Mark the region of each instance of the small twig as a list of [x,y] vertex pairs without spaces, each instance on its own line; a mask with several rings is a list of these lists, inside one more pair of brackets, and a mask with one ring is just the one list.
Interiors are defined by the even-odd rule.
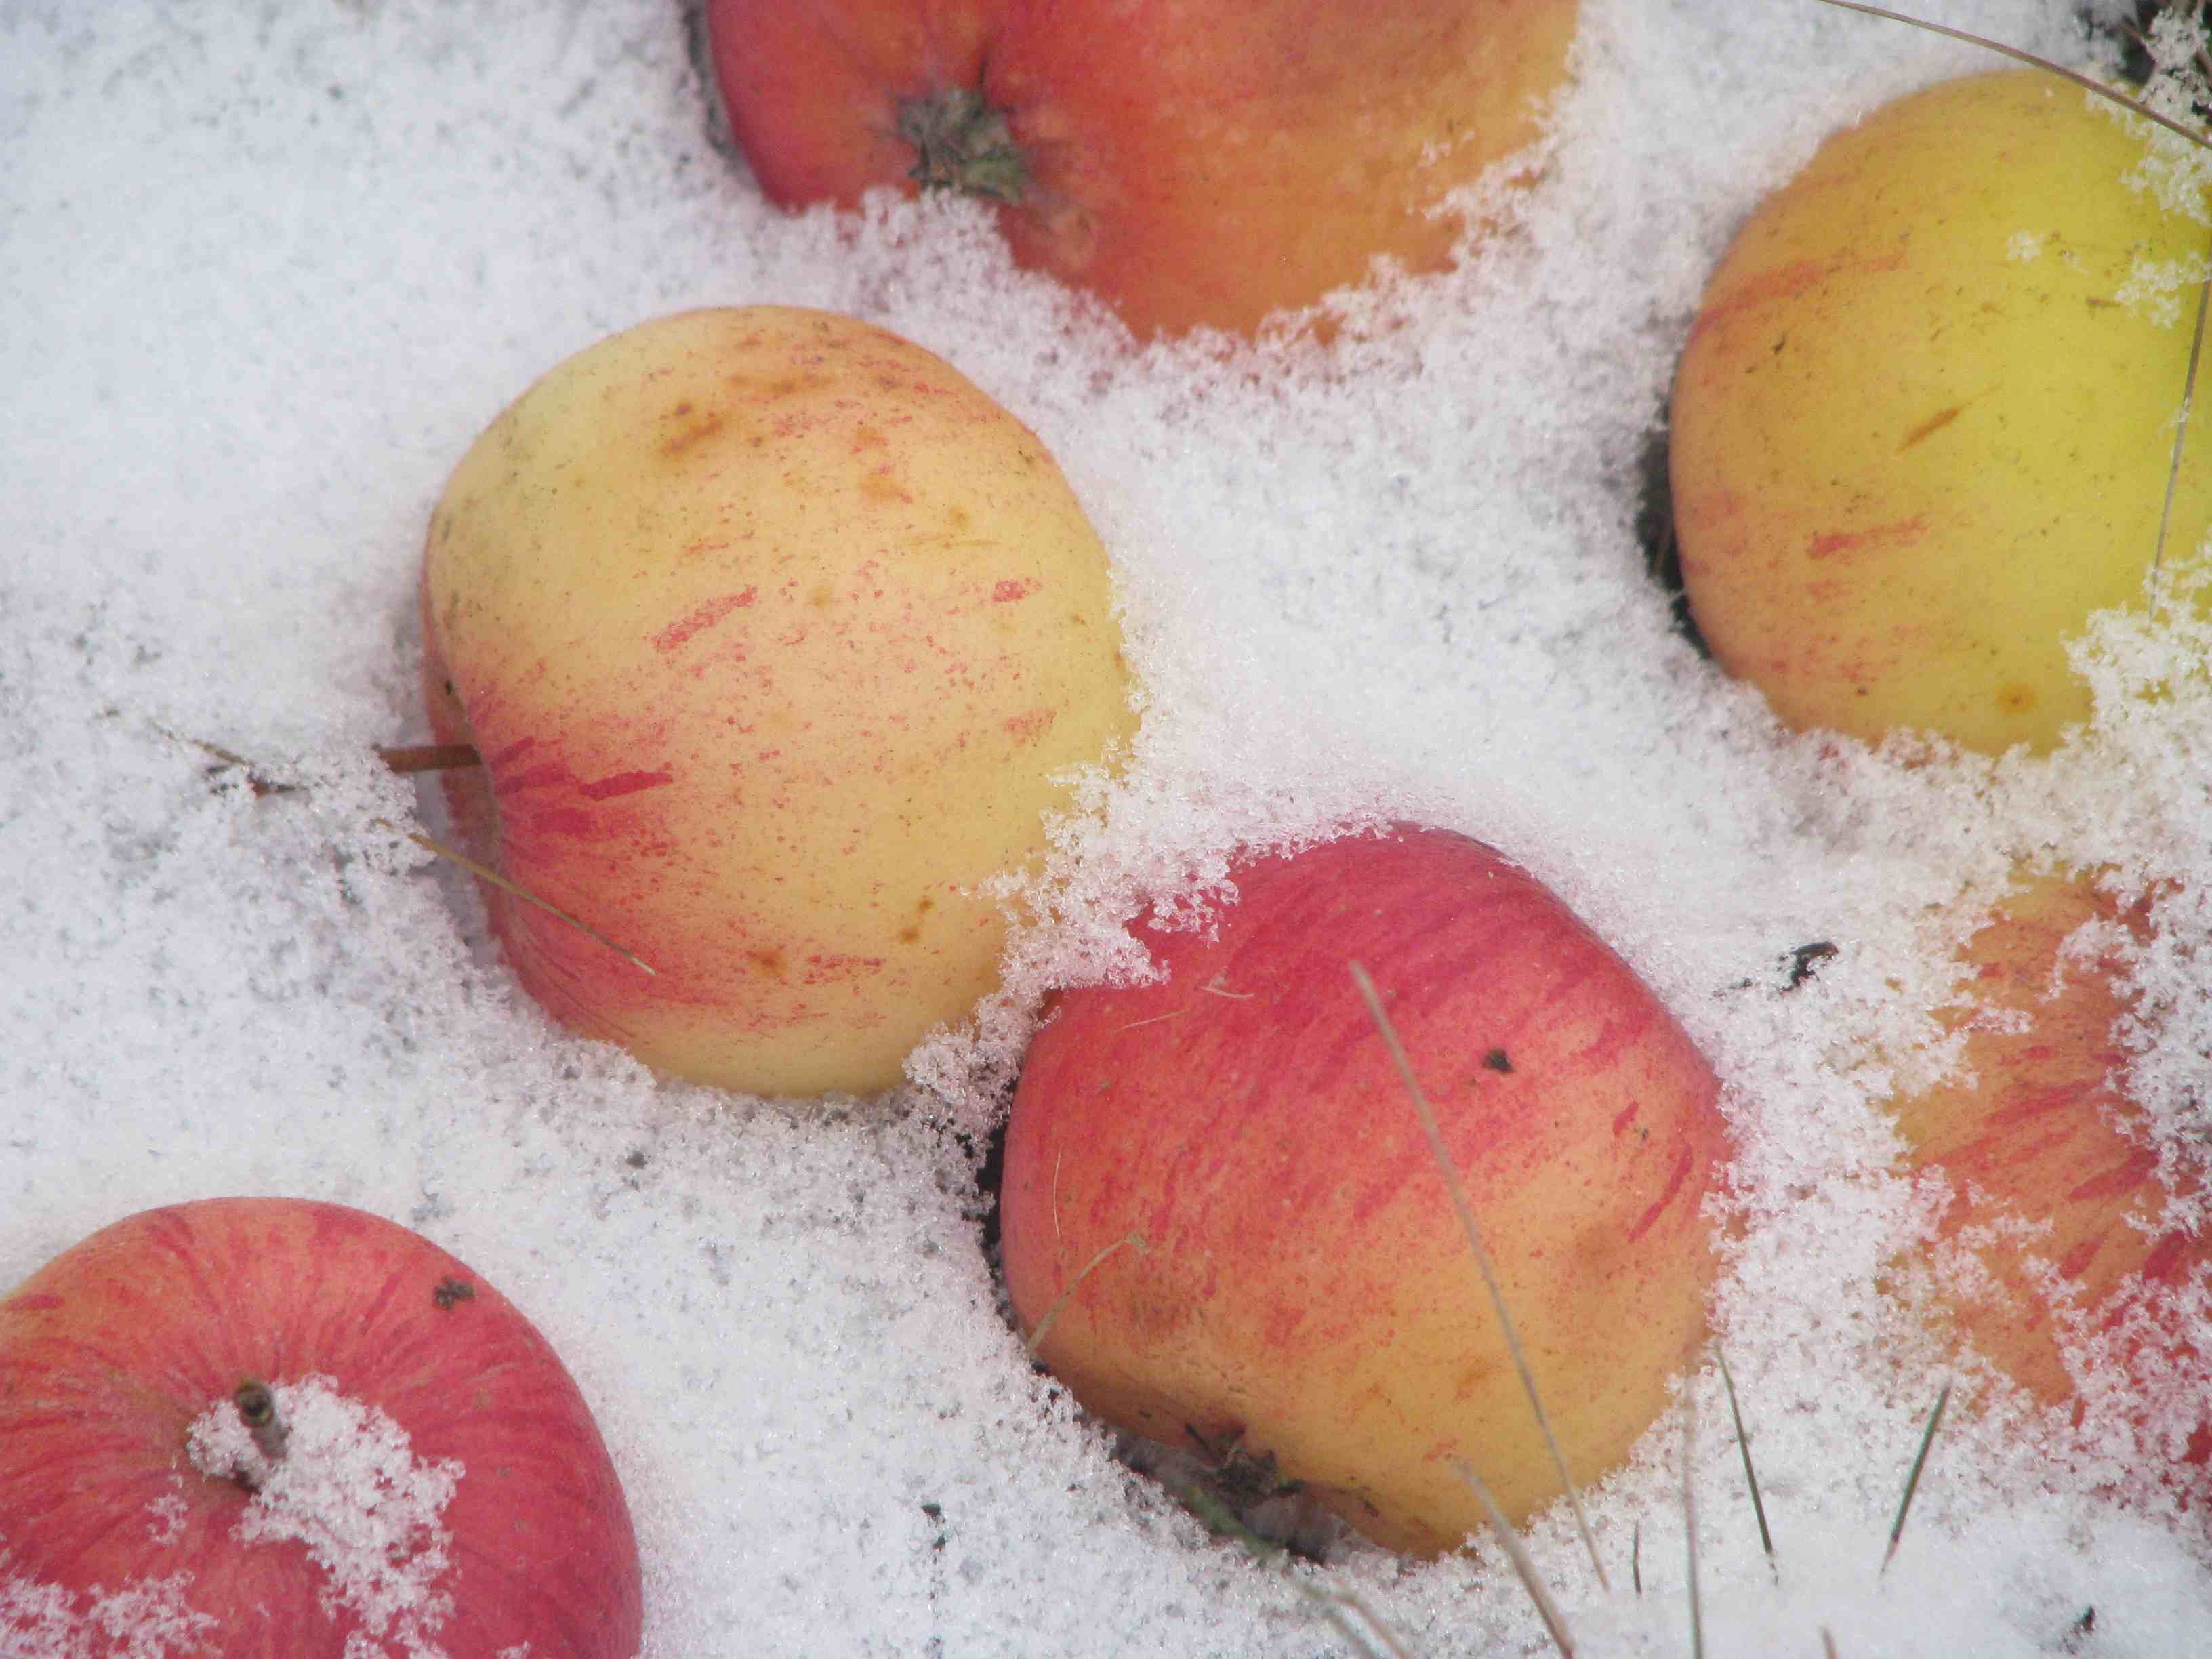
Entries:
[[1634,1523],[1632,1542],[1632,1581],[1634,1592],[1639,1598],[1643,1592],[1640,1563],[1641,1535],[1640,1518]]
[[1354,961],[1348,969],[1407,1091],[1427,1138],[1431,1153],[1445,1180],[1450,1199],[1488,1291],[1509,1352],[1568,1500],[1601,1587],[1609,1592],[1610,1587],[1581,1498],[1568,1471],[1564,1453],[1551,1425],[1504,1297],[1498,1275],[1433,1111],[1404,1048],[1364,966]]
[[1477,1498],[1509,1559],[1535,1605],[1547,1631],[1564,1659],[1572,1659],[1575,1649],[1563,1615],[1543,1582],[1521,1537],[1498,1507],[1488,1489],[1466,1460],[1455,1459],[1452,1468]]
[[1727,1395],[1736,1438],[1764,1551],[1778,1581],[1778,1565],[1765,1510],[1745,1426],[1733,1380],[1724,1356],[1717,1346],[1715,1355]]
[[1701,1596],[1699,1578],[1698,1522],[1694,1483],[1694,1459],[1696,1408],[1695,1394],[1686,1392],[1682,1437],[1682,1498],[1686,1543],[1686,1567],[1692,1659],[1704,1659]]
[[2039,56],[1991,39],[1855,0],[1821,0],[1821,3],[1905,24],[1945,37],[1981,47],[2056,75],[2179,136],[2203,148],[2212,149],[2212,141],[2194,130],[2090,77]]
[[1320,1605],[1323,1616],[1365,1655],[1376,1650],[1346,1613],[1356,1613],[1394,1659],[1415,1659],[1412,1651],[1389,1626],[1356,1592],[1313,1583],[1292,1572],[1289,1552],[1255,1534],[1217,1495],[1193,1484],[1177,1488],[1177,1498],[1208,1528],[1238,1543],[1257,1564],[1275,1568],[1301,1595]]
[[1952,1391],[1952,1383],[1945,1382],[1929,1417],[1888,1538],[1887,1546],[1879,1575],[1885,1572],[1898,1549],[1905,1525],[1936,1435]]
[[1147,1253],[1148,1247],[1141,1232],[1134,1231],[1101,1248],[1065,1287],[1048,1307],[1033,1332],[1024,1340],[1026,1355],[1034,1361],[1040,1346],[1052,1324],[1089,1275],[1113,1254],[1125,1248],[1133,1248],[1141,1255]]
[[657,971],[641,957],[579,918],[545,900],[487,866],[423,834],[402,829],[386,818],[371,819],[372,825],[391,831],[441,858],[445,858],[485,881],[544,910],[606,946],[650,976]]

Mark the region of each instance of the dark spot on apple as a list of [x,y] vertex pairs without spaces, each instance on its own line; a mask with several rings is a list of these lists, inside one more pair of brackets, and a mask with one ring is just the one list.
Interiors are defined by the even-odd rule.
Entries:
[[1996,696],[1997,705],[2001,711],[2008,714],[2023,714],[2033,709],[2039,699],[2034,687],[2019,683],[2014,683],[2000,688]]
[[917,942],[921,936],[921,930],[917,926],[909,925],[900,931],[897,936],[899,942],[910,945]]
[[1514,1068],[1507,1051],[1502,1048],[1492,1048],[1485,1054],[1482,1064],[1490,1071],[1501,1074],[1510,1074]]
[[472,1285],[455,1276],[448,1276],[441,1280],[433,1291],[433,1302],[441,1310],[450,1310],[460,1303],[474,1299],[476,1292]]
[[764,947],[746,952],[746,958],[762,975],[781,981],[787,975],[787,964],[782,951],[773,947]]

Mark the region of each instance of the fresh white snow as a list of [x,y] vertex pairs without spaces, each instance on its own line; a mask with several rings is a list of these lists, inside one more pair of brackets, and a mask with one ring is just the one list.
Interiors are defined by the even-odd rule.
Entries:
[[[1875,1280],[1928,1220],[1878,1103],[1944,1061],[1927,1014],[1952,982],[1948,951],[2017,856],[2181,879],[2146,975],[2140,1085],[2177,1159],[2204,1130],[2212,859],[2206,629],[2111,619],[2082,646],[2102,697],[2097,723],[2051,759],[1985,761],[1790,735],[1674,634],[1636,537],[1638,467],[1705,275],[1745,214],[1834,127],[1985,55],[1808,0],[1585,0],[1576,75],[1515,228],[1459,271],[1345,297],[1355,328],[1334,348],[1200,341],[1135,352],[1097,312],[1007,264],[984,216],[954,204],[784,216],[717,147],[680,0],[14,1],[0,8],[0,1279],[2,1290],[95,1227],[146,1206],[225,1193],[295,1193],[353,1203],[423,1231],[486,1274],[545,1330],[592,1403],[630,1497],[647,1572],[647,1655],[1314,1655],[1351,1650],[1310,1599],[1185,1516],[1024,1360],[982,1255],[974,1164],[1041,990],[1132,965],[1119,929],[1147,907],[1204,897],[1237,847],[1405,816],[1481,836],[1549,881],[1659,989],[1723,1075],[1741,1152],[1717,1326],[1744,1407],[1778,1553],[1762,1554],[1716,1368],[1694,1380],[1703,1632],[1708,1653],[1962,1656],[2183,1656],[2212,1650],[2212,1543],[2108,1494],[2110,1449],[2074,1443],[1965,1373],[1897,1558],[1881,1571],[1890,1520],[1945,1365]],[[422,533],[447,472],[487,421],[547,367],[602,335],[673,307],[762,301],[853,311],[937,349],[1040,431],[1113,552],[1146,714],[1127,775],[1064,832],[1054,900],[1014,944],[1007,994],[915,1056],[914,1087],[884,1101],[777,1104],[659,1082],[618,1051],[564,1035],[514,988],[465,878],[404,838],[442,822],[434,788],[388,775],[370,746],[422,738],[414,586]],[[1559,1516],[1531,1540],[1588,1655],[1688,1655],[1678,1419],[1593,1498],[1615,1589],[1604,1595]],[[1545,1651],[1538,1615],[1494,1552],[1419,1567],[1356,1545],[1309,1582],[1356,1593],[1423,1656]],[[1927,15],[2081,63],[2083,33],[2063,0],[1929,0]],[[1778,964],[1814,939],[1839,951],[1786,997]],[[296,788],[259,793],[210,744]]]

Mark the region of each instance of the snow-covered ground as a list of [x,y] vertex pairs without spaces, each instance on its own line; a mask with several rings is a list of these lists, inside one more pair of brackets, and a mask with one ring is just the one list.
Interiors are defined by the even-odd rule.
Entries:
[[[497,410],[560,357],[644,317],[688,305],[776,301],[854,311],[939,350],[1043,434],[1108,540],[1150,712],[1131,767],[1069,866],[1076,912],[1020,947],[1012,1010],[1085,960],[1092,933],[1217,871],[1233,848],[1379,815],[1427,818],[1498,844],[1561,891],[1662,993],[1720,1068],[1739,1137],[1744,1234],[1717,1316],[1749,1425],[1778,1556],[1762,1556],[1716,1370],[1696,1378],[1705,1643],[1712,1654],[1875,1656],[2212,1652],[2212,1548],[2148,1510],[2101,1498],[2095,1452],[1971,1389],[1954,1406],[1895,1562],[1876,1575],[1921,1422],[1948,1371],[1875,1291],[1875,1271],[1923,1219],[1879,1108],[1949,981],[1947,949],[2018,855],[2212,880],[2212,708],[2199,677],[2150,706],[2114,692],[2095,726],[2050,761],[1924,763],[1791,736],[1673,633],[1635,532],[1640,465],[1705,276],[1742,216],[1834,126],[1984,55],[1810,0],[1590,0],[1543,180],[1512,231],[1456,274],[1401,285],[1378,302],[1401,324],[1336,346],[1129,348],[1109,324],[1007,264],[979,213],[882,204],[858,220],[771,211],[720,149],[679,0],[4,0],[0,23],[0,1289],[96,1226],[145,1206],[228,1192],[307,1194],[362,1206],[427,1232],[499,1284],[554,1340],[598,1412],[639,1523],[653,1659],[784,1654],[1285,1656],[1346,1650],[1307,1597],[1201,1531],[1024,1361],[984,1256],[973,1141],[994,1121],[1004,1030],[945,1035],[894,1098],[791,1105],[673,1085],[549,1024],[501,967],[469,886],[399,833],[440,821],[433,789],[387,775],[370,745],[422,738],[414,586],[422,527],[449,469]],[[1533,1541],[1587,1654],[1688,1654],[1677,1422],[1594,1497],[1616,1588],[1604,1594],[1555,1519]],[[1352,1545],[1311,1582],[1357,1591],[1421,1655],[1522,1653],[1545,1644],[1535,1612],[1492,1552],[1420,1567]],[[1928,0],[1928,15],[2081,62],[2084,34],[2062,0]],[[2115,689],[2188,647],[2114,625],[2099,637]],[[1742,988],[1812,939],[1840,951],[1789,997]],[[258,795],[204,743],[305,787]],[[2154,1063],[2207,1065],[2178,1028]]]

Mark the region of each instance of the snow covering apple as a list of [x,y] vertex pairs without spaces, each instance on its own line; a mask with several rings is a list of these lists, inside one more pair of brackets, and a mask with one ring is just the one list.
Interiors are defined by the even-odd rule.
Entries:
[[765,193],[778,204],[854,206],[870,188],[951,187],[993,202],[1015,259],[1095,292],[1141,337],[1204,325],[1250,331],[1268,314],[1364,279],[1379,255],[1418,270],[1443,269],[1464,227],[1440,200],[1536,137],[1540,102],[1559,87],[1577,20],[1577,0],[1406,0],[1384,7],[1346,0],[1001,0],[958,8],[928,0],[844,0],[800,7],[762,0],[708,0],[714,61],[734,131]]
[[[2107,104],[2049,74],[2009,71],[1954,80],[1894,102],[1827,142],[1794,180],[1759,205],[1711,278],[1680,363],[1672,404],[1671,471],[1683,579],[1692,613],[1722,666],[1759,686],[1784,721],[1876,738],[1897,728],[1926,729],[1992,754],[2020,743],[2044,751],[2089,713],[2088,688],[2070,669],[2064,646],[2095,610],[2139,604],[2159,546],[2169,471],[2192,350],[2184,301],[2203,258],[2202,222],[2129,180],[2146,162],[2146,145]],[[2162,559],[2170,569],[2193,557],[2212,522],[2212,438],[2196,422],[2181,464]]]
[[1085,1407],[1121,1428],[1193,1451],[1261,1458],[1381,1543],[1424,1554],[1454,1548],[1484,1522],[1462,1461],[1516,1521],[1562,1492],[1439,1168],[1346,965],[1358,960],[1375,981],[1437,1111],[1572,1476],[1586,1482],[1620,1461],[1668,1403],[1669,1385],[1702,1342],[1715,1255],[1700,1201],[1722,1177],[1729,1151],[1714,1075],[1685,1031],[1634,972],[1540,882],[1481,842],[1435,829],[1407,825],[1249,861],[1232,872],[1237,898],[1212,932],[1146,930],[1163,981],[1066,992],[1037,1036],[1023,1068],[1008,1130],[1000,1208],[1005,1272],[1015,1310],[1045,1362]]
[[641,1639],[641,1577],[629,1509],[592,1413],[546,1340],[493,1286],[428,1240],[376,1216],[327,1202],[228,1197],[143,1211],[57,1255],[0,1302],[0,1650],[13,1654],[222,1655],[229,1659],[632,1659]]
[[[2129,1006],[2115,945],[2148,929],[2142,903],[2124,911],[2092,876],[2024,876],[1966,945],[1964,996],[1939,1017],[1947,1032],[1963,1032],[1964,1051],[1949,1081],[1892,1103],[1914,1168],[1941,1172],[1951,1185],[1938,1224],[1937,1248],[1963,1257],[1942,1275],[1936,1305],[1955,1333],[2042,1403],[2132,1427],[2153,1463],[2203,1462],[2212,1442],[2212,1237],[2175,1224],[2166,1210],[2171,1195],[2142,1112],[2124,1087],[2129,1055],[2118,1027]],[[2104,949],[2083,951],[2092,923],[2112,934]]]
[[689,311],[616,334],[559,365],[496,419],[457,468],[430,524],[422,580],[425,696],[439,742],[473,744],[484,766],[446,775],[454,817],[500,873],[540,902],[485,883],[489,918],[526,988],[559,1019],[677,1076],[767,1095],[878,1091],[899,1082],[904,1056],[933,1025],[959,1022],[995,983],[1005,919],[983,883],[1040,858],[1077,769],[1105,763],[1134,725],[1106,552],[1039,439],[938,356],[882,329],[821,311],[756,307]]

